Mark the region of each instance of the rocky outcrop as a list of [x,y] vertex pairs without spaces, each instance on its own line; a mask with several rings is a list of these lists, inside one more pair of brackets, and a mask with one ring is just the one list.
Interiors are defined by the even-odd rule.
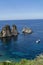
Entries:
[[22,29],[22,33],[29,34],[33,33],[31,32],[33,31],[29,28],[25,27]]
[[[5,25],[2,29],[0,33],[0,38],[1,38],[5,37],[3,38],[8,37],[17,36],[19,34],[17,28],[17,26],[16,25],[12,25],[12,28],[10,28],[10,25]],[[22,31],[23,33],[30,34],[32,33],[32,30],[30,28],[24,27]]]
[[6,32],[7,36],[11,36],[11,29],[9,25],[6,25],[5,28],[6,28]]
[[0,37],[2,37],[2,32],[0,32]]
[[6,26],[2,28],[2,37],[12,36],[11,35],[11,30],[9,25],[6,25]]
[[5,25],[2,29],[0,33],[0,37],[9,37],[18,35],[18,33],[16,25],[13,25],[11,30],[10,25]]
[[2,31],[2,37],[6,37],[7,36],[7,32],[5,27],[3,27],[1,33]]
[[18,35],[18,31],[16,25],[13,25],[12,28],[11,33],[12,31],[12,36],[14,36]]

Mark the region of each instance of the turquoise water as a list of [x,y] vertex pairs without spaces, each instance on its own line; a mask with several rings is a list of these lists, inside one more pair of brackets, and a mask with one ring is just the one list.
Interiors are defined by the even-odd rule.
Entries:
[[[0,61],[9,60],[17,60],[17,61],[24,58],[27,59],[34,59],[37,55],[42,54],[43,54],[43,20],[8,20],[4,21],[0,21],[0,31],[4,25],[9,24],[11,26],[14,24],[16,24],[19,32],[20,34],[18,36],[11,39],[12,38],[3,39],[5,38],[1,39],[0,40]],[[33,33],[29,35],[23,35],[22,33],[22,29],[25,25],[26,26],[32,29],[33,31]],[[39,39],[41,40],[39,44],[36,44],[36,40]]]

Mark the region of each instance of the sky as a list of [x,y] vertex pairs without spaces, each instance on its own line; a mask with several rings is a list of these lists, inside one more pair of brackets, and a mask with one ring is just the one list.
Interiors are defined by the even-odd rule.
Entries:
[[13,20],[26,19],[43,19],[43,0],[0,0],[0,20]]

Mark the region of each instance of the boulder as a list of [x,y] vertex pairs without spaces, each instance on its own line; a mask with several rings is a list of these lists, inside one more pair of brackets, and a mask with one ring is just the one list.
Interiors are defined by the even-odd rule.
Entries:
[[22,33],[31,34],[32,32],[33,31],[29,28],[25,27],[22,29]]

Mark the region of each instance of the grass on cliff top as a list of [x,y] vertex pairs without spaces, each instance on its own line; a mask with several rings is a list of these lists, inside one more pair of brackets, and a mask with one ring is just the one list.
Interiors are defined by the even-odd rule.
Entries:
[[0,65],[43,65],[43,55],[41,55],[39,56],[33,60],[29,60],[23,59],[19,62],[14,62],[8,61],[4,62],[0,62]]

